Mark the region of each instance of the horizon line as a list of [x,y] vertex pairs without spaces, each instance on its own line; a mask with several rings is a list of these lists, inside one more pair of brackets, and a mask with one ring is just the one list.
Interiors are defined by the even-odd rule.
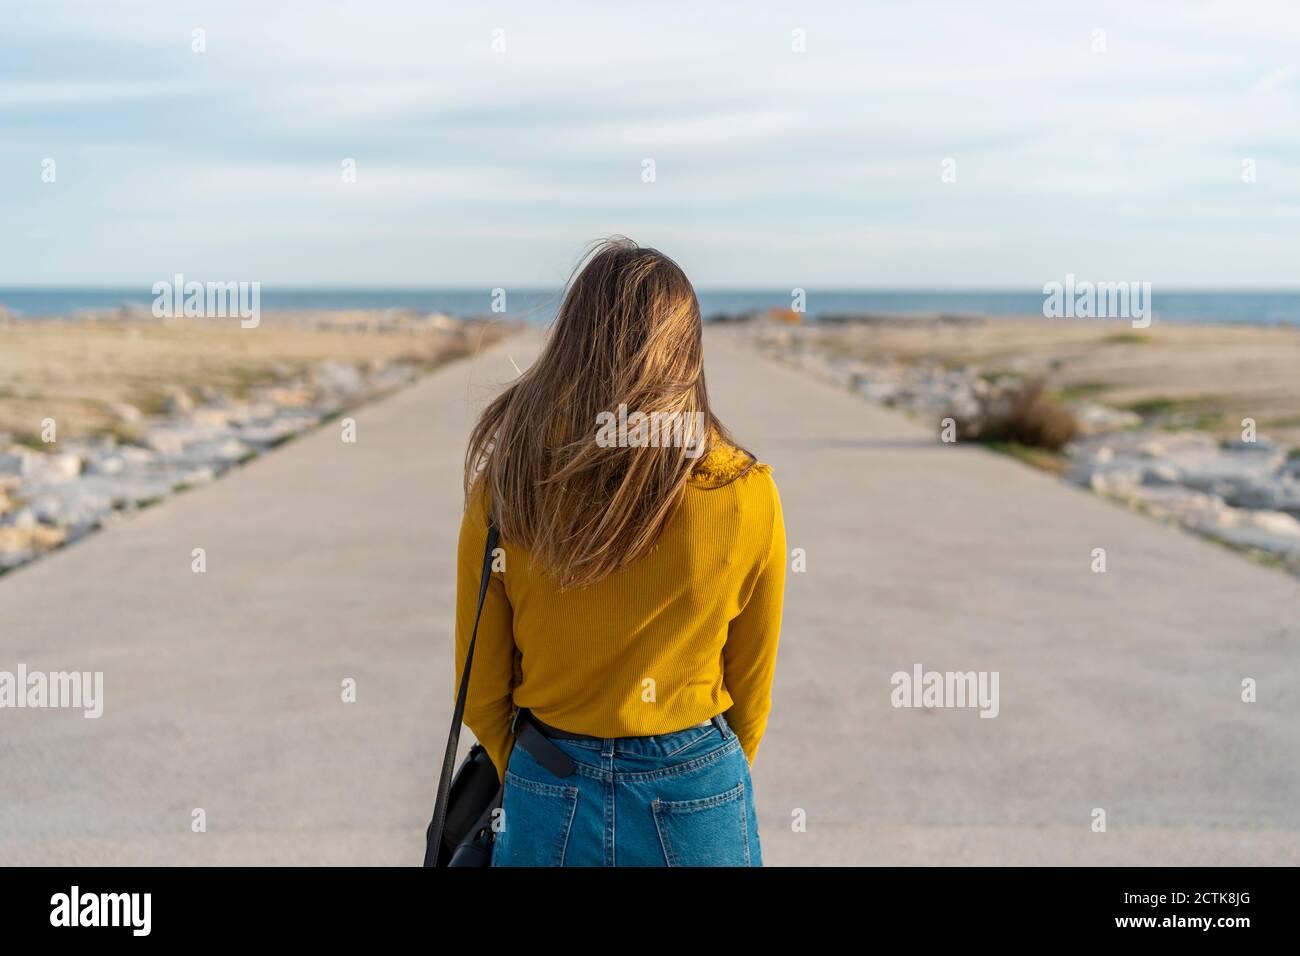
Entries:
[[[767,285],[695,285],[696,293],[750,292],[790,294],[792,288],[814,289],[821,292],[869,293],[876,292],[929,293],[938,292],[976,292],[985,293],[1042,291],[1038,285],[902,285],[898,286],[876,285],[849,286],[845,285],[772,286]],[[499,288],[516,291],[551,293],[561,291],[567,286],[517,285],[506,284],[490,285],[317,285],[264,283],[259,280],[194,280],[199,281],[257,281],[272,291],[295,292],[477,292]],[[0,292],[121,292],[139,290],[144,284],[0,284]],[[1172,285],[1164,287],[1166,291],[1206,293],[1269,292],[1300,293],[1300,284],[1285,286],[1254,285],[1226,286]],[[1128,280],[1096,280],[1084,279],[1080,281],[1124,281]]]

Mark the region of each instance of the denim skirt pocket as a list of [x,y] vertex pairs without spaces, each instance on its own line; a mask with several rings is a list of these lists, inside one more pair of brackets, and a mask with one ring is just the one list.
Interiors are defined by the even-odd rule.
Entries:
[[563,866],[578,799],[578,788],[537,782],[507,771],[503,795],[501,828],[495,837],[492,858],[492,866],[525,866],[554,867]]
[[651,805],[654,821],[667,865],[671,867],[750,866],[749,823],[747,816],[746,786],[743,781],[734,788],[714,796],[689,800],[654,800]]

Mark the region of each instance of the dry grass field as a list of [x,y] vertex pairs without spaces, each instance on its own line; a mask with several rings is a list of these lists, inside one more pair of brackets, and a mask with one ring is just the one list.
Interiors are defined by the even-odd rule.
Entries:
[[429,370],[500,336],[501,328],[487,324],[431,321],[424,317],[360,312],[314,316],[298,314],[267,315],[257,328],[242,329],[237,321],[194,319],[166,321],[95,319],[47,321],[0,321],[0,433],[22,442],[33,441],[47,417],[56,420],[60,439],[100,433],[128,433],[140,417],[167,411],[169,404],[216,391],[238,397],[252,388],[300,382],[322,363],[340,363],[370,370],[398,362]]
[[1156,322],[1143,331],[1115,321],[1026,318],[952,322],[925,320],[798,328],[798,333],[833,354],[905,363],[934,362],[950,367],[975,366],[988,377],[1008,372],[1027,378],[1042,377],[1050,391],[1067,400],[1083,399],[1164,419],[1173,427],[1195,427],[1228,439],[1240,434],[1242,418],[1253,418],[1259,429],[1285,444],[1300,445],[1300,330],[1292,327],[1202,326]]

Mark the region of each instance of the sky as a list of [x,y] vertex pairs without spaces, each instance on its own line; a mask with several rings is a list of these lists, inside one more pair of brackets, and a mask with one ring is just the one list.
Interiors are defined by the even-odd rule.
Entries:
[[170,277],[305,286],[557,286],[591,239],[618,232],[674,256],[700,287],[1037,287],[1070,274],[1099,281],[1148,281],[1167,287],[1300,287],[1300,3],[832,2],[403,2],[4,0],[0,24],[0,285],[135,285]]

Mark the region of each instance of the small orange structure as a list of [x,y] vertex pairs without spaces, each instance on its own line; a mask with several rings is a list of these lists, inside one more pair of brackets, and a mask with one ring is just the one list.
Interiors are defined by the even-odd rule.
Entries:
[[802,321],[802,313],[792,309],[781,309],[775,308],[770,310],[766,313],[766,317],[772,320],[786,323],[787,324],[800,324]]

